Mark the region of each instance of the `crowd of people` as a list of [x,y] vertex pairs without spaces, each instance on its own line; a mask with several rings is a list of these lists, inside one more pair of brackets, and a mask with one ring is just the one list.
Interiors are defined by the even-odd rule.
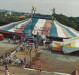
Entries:
[[[8,69],[9,65],[14,65],[12,64],[13,62],[15,66],[21,66],[26,65],[26,57],[23,58],[25,59],[21,59],[17,58],[17,56],[16,55],[12,57],[10,54],[6,54],[6,55],[0,57],[0,65],[4,65],[5,67],[5,75],[9,75],[9,73]],[[37,42],[31,43],[31,41],[25,41],[27,42],[22,42],[22,43],[17,49],[16,47],[16,52],[24,52],[26,50],[30,51],[31,50],[34,48],[37,49],[38,47],[38,43]],[[11,43],[11,39],[9,37],[8,42],[9,43]],[[19,42],[18,40],[17,44]],[[12,74],[14,75],[14,73]]]
[[26,64],[26,57],[24,57],[23,61],[22,59],[18,59],[16,56],[16,55],[12,57],[8,54],[5,56],[0,57],[0,65],[11,65],[12,61],[13,63],[14,61],[15,65],[20,65],[23,66],[21,65]]
[[[18,59],[16,56],[16,55],[12,57],[11,58],[10,54],[6,54],[5,56],[0,57],[0,65],[5,66],[5,75],[9,75],[8,67],[11,65],[14,65],[12,64],[13,62],[15,66],[21,66],[26,64],[26,57],[24,57],[23,61],[22,59]],[[13,73],[13,75],[14,75],[14,74]]]
[[13,58],[13,60],[15,63],[15,65],[21,66],[26,64],[26,57],[24,57],[23,61],[22,59],[18,59],[15,55]]
[[11,64],[12,60],[11,56],[8,54],[4,56],[1,56],[0,59],[0,65],[2,65]]

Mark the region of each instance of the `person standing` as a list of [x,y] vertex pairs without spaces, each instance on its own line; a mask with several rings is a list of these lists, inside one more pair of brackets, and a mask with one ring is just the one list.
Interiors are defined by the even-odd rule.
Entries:
[[24,57],[24,64],[26,64],[26,57]]
[[14,73],[11,75],[16,75]]
[[8,40],[9,44],[10,42],[10,37]]
[[6,68],[5,75],[9,75],[9,73],[8,68],[7,70]]
[[5,70],[8,70],[8,65],[6,63],[5,68]]
[[21,65],[22,67],[23,62],[21,59]]

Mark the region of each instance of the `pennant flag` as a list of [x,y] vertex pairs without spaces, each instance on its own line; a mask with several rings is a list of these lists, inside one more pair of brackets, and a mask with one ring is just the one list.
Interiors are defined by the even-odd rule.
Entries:
[[55,13],[55,8],[53,8],[53,12]]
[[48,35],[49,37],[49,32]]
[[34,10],[36,11],[36,6]]
[[34,10],[34,7],[32,7],[32,10]]

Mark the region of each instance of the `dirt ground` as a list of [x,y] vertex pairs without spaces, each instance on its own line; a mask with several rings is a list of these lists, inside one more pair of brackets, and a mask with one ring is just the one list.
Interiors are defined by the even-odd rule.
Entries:
[[[30,70],[24,70],[24,65],[20,67],[20,66],[17,66],[12,63],[11,65],[8,65],[8,70],[9,70],[10,75],[12,75],[12,73],[15,73],[15,75],[52,75],[52,73],[46,73],[46,72],[38,72],[38,71],[33,71],[31,70],[31,71]],[[0,41],[1,47],[4,48],[4,52],[3,53],[5,54],[4,52],[5,52],[5,50],[9,51],[9,47],[11,51],[11,48],[14,49],[14,45],[10,43],[10,44],[7,42],[7,40]],[[12,56],[15,56],[16,54],[17,58],[22,59],[23,60],[24,57],[27,57],[27,60],[29,60],[29,55],[25,55],[24,52],[17,52],[17,53],[15,53]],[[0,66],[0,75],[5,75],[5,66]],[[35,53],[35,50],[32,50],[32,56],[34,56]],[[17,45],[15,45],[15,47],[17,47]],[[1,50],[0,50],[1,51]],[[1,52],[2,53],[2,52]]]
[[43,71],[54,72],[66,73],[71,74],[74,70],[78,70],[79,72],[79,56],[71,55],[64,55],[63,53],[59,52],[49,52],[49,50],[45,50],[44,48],[40,47],[38,51],[42,53],[41,54],[38,58],[39,59],[34,60],[35,62],[33,64],[35,69],[38,67],[42,69]]
[[[31,70],[26,70],[20,67],[13,66],[9,66],[8,68],[10,75],[13,75],[11,74],[15,73],[15,75],[53,75],[53,73],[40,72]],[[3,66],[0,66],[0,75],[5,75],[5,71]]]
[[18,44],[13,44],[13,40],[11,40],[9,44],[8,39],[3,39],[5,40],[0,41],[0,56],[5,55],[3,54],[8,53],[13,50],[17,48]]
[[[39,46],[38,53],[39,53],[35,59],[33,59],[32,64],[32,65],[35,70],[40,69],[43,71],[41,72],[39,73],[41,74],[38,74],[38,71],[36,71],[30,70],[32,71],[28,70],[24,70],[24,68],[23,70],[24,66],[21,67],[13,65],[9,65],[8,67],[10,74],[11,75],[12,75],[13,72],[16,74],[14,75],[56,75],[51,72],[55,72],[66,73],[71,74],[74,70],[78,70],[79,72],[79,56],[69,55],[64,55],[63,53],[59,52],[53,52],[55,51],[51,52],[50,51],[45,49],[45,46]],[[4,43],[6,43],[5,48],[8,50],[10,50],[7,48],[14,48],[14,44],[11,44],[7,43],[7,40],[4,40],[4,42],[1,42],[0,43],[2,46],[3,44],[2,48],[3,46],[4,48]],[[20,52],[18,53],[12,54],[14,55],[12,56],[17,55],[17,58],[22,59],[26,56],[27,56],[29,60],[29,55],[24,55],[24,53]],[[0,75],[5,75],[5,67],[4,66],[0,66]],[[48,72],[42,72],[45,71],[46,71]],[[15,45],[16,47],[18,46],[16,45]],[[1,51],[0,53],[2,53]]]
[[[24,54],[24,50],[23,52],[19,51],[21,52],[15,52],[15,53],[11,55],[13,59],[13,56],[15,56],[19,59],[24,60],[25,56],[26,58],[26,62],[27,64],[29,60],[30,62],[30,54]],[[34,51],[33,49],[31,52],[31,60],[32,58],[33,57],[34,57],[36,53],[35,49]]]

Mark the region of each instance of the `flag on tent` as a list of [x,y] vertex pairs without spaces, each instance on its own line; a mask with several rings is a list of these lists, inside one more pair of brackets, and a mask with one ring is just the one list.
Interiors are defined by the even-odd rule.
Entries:
[[55,8],[53,8],[53,13],[55,13]]
[[50,31],[48,31],[48,37],[50,35]]
[[32,7],[33,12],[34,11],[34,7]]
[[36,11],[36,6],[34,10]]

